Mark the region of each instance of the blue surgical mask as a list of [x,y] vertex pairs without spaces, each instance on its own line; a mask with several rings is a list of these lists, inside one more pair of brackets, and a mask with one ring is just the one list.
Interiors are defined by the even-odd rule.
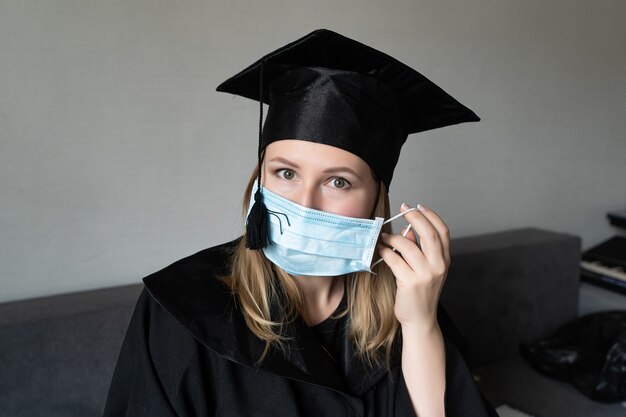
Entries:
[[[382,218],[368,219],[343,216],[301,206],[264,188],[262,188],[263,200],[268,211],[269,237],[270,244],[262,250],[268,259],[288,273],[295,275],[336,276],[359,271],[373,272],[371,268],[377,242],[383,225],[406,213],[405,212],[386,221]],[[255,199],[251,198],[249,212]],[[252,197],[256,190],[256,184],[252,191]]]

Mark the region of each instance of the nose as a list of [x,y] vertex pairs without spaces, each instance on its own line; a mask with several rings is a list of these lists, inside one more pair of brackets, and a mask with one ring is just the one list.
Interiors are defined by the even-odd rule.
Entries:
[[306,186],[302,186],[298,191],[293,197],[296,203],[306,207],[318,210],[321,210],[320,205],[320,199],[319,192],[316,187],[310,185]]

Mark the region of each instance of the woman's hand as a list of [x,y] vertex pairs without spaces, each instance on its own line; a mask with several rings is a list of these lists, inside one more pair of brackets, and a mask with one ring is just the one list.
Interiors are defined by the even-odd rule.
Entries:
[[[405,238],[401,235],[389,235],[383,233],[382,240],[385,244],[395,248],[397,252],[382,245],[378,245],[379,254],[390,268],[396,277],[397,289],[394,312],[396,317],[403,328],[409,327],[426,330],[430,330],[437,325],[437,308],[441,291],[443,287],[450,263],[449,244],[450,239],[448,227],[435,212],[420,205],[417,211],[413,210],[405,214],[404,218],[409,222],[413,230]],[[404,203],[401,208],[401,212],[405,212],[411,208]],[[415,232],[420,238],[420,246],[416,245]]]

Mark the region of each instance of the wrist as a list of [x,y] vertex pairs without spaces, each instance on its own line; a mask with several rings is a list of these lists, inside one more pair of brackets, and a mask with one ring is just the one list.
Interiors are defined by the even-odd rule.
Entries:
[[441,331],[438,323],[436,319],[433,321],[428,321],[413,323],[400,323],[403,337],[410,337],[413,335],[421,336],[422,337],[442,332]]

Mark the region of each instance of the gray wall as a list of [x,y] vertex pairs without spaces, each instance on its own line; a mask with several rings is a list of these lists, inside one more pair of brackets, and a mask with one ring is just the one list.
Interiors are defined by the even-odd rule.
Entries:
[[393,204],[421,202],[439,212],[456,237],[530,225],[580,235],[586,248],[616,233],[605,220],[605,212],[626,207],[626,24],[626,3],[618,1],[367,0],[280,1],[206,0],[171,1],[125,0],[95,1],[2,0],[0,10],[0,302],[134,282],[184,256],[239,235],[241,228],[240,208],[243,188],[255,161],[259,105],[253,101],[213,91],[218,84],[269,51],[320,27],[332,29],[382,50],[416,68],[482,116],[483,122],[459,125],[411,136],[403,151],[391,190]]

